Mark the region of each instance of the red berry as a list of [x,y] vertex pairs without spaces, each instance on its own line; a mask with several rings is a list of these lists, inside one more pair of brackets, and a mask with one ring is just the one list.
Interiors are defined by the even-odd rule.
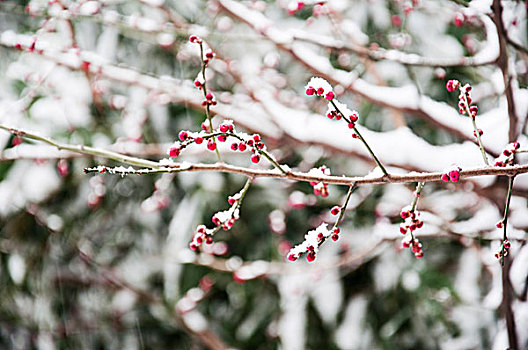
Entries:
[[296,261],[297,259],[297,257],[293,254],[288,254],[287,259],[290,261]]
[[314,251],[310,251],[306,256],[307,261],[309,262],[313,262],[315,260],[316,256],[315,252]]
[[509,249],[511,246],[510,242],[508,240],[504,240],[503,245],[505,249]]
[[341,210],[342,209],[338,206],[334,206],[330,211],[331,214],[334,215],[338,215]]
[[324,91],[325,90],[321,87],[317,89],[317,94],[319,95],[323,95]]
[[225,124],[220,124],[219,128],[220,132],[225,133],[229,131],[229,125]]
[[188,137],[188,133],[185,131],[180,131],[179,135],[179,139],[182,141],[185,141]]
[[309,86],[306,90],[306,94],[309,95],[313,95],[315,93],[315,89],[314,88],[310,86],[310,88]]
[[180,153],[180,149],[176,147],[172,147],[174,148],[170,148],[169,152],[169,156],[174,157],[178,157]]
[[332,234],[331,238],[332,238],[333,241],[337,241],[339,239],[339,235],[337,234]]
[[251,157],[251,161],[254,163],[259,163],[260,159],[260,155],[256,154],[253,154]]
[[211,139],[210,138],[207,144],[207,148],[211,151],[214,151],[215,150],[217,146],[215,142]]
[[454,91],[458,88],[460,84],[458,80],[449,80],[446,84],[446,89],[450,92]]
[[238,144],[236,143],[232,143],[231,145],[231,149],[234,151],[236,151],[238,148]]
[[219,135],[218,137],[218,141],[221,142],[225,142],[227,138],[225,135]]
[[194,138],[195,143],[197,144],[201,144],[203,142],[203,138],[201,137],[198,137]]
[[238,148],[239,151],[243,151],[242,152],[246,150],[246,147],[245,143],[239,143]]
[[520,147],[520,143],[516,141],[516,142],[513,143],[513,146],[515,150],[519,149]]
[[339,234],[340,232],[340,228],[339,227],[335,227],[333,230],[334,235],[335,234]]
[[333,92],[331,91],[327,93],[325,97],[326,100],[333,100],[335,96]]
[[441,179],[441,180],[445,182],[449,182],[450,179],[448,175],[446,174],[442,174]]
[[260,142],[261,140],[261,138],[259,134],[255,134],[254,136],[253,134],[253,140],[256,142]]
[[212,93],[207,93],[205,97],[206,99],[206,100],[210,101],[213,100],[214,97]]

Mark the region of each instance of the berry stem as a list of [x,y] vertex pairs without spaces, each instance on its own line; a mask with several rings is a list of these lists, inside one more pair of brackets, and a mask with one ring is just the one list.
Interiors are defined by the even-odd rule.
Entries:
[[489,166],[489,162],[485,151],[481,140],[480,133],[476,124],[476,117],[474,117],[470,111],[468,102],[467,97],[465,93],[463,93],[464,103],[466,111],[466,112],[471,119],[474,130],[475,135],[477,139],[478,143],[484,162],[487,166]]
[[[503,225],[503,242],[507,240],[507,222],[508,216],[511,197],[512,194],[513,184],[515,176],[511,176],[510,178],[509,176],[508,191],[507,196],[504,213],[503,220],[502,219]],[[504,267],[505,251],[506,250],[503,243],[501,250],[501,266]]]
[[[415,211],[418,203],[418,200],[420,196],[422,189],[425,184],[424,182],[418,182],[414,194],[415,192],[415,195],[411,204],[411,210],[409,211],[413,212]],[[415,239],[413,231],[410,231],[411,240],[414,241]]]
[[[200,55],[202,63],[201,66],[201,70],[203,81],[202,89],[204,97],[205,98],[207,99],[207,83],[205,71],[206,71],[206,63],[204,53],[203,43],[201,42],[199,43],[200,49]],[[210,105],[208,102],[205,107],[206,116],[208,120],[209,124],[209,127],[211,132],[214,130],[213,127],[211,115],[210,110]],[[219,162],[223,162],[217,147],[215,151],[218,158]],[[215,138],[213,136],[213,141],[217,142],[216,141]]]
[[[354,131],[365,146],[367,150],[370,154],[375,162],[382,171],[384,175],[389,176],[388,172],[387,171],[376,156],[366,141],[356,127],[353,128]],[[335,109],[343,118],[343,119],[349,123],[352,123],[351,120],[346,117],[339,109],[333,100],[330,100],[330,102]]]
[[418,201],[420,195],[423,187],[426,184],[423,182],[418,182],[417,185],[415,192],[415,196],[412,202],[411,207],[411,211],[414,211],[416,208]]
[[349,186],[349,188],[344,202],[339,213],[338,217],[335,222],[332,228],[332,230],[336,228],[339,224],[343,218],[352,193],[357,189],[357,187],[354,183],[353,185]]

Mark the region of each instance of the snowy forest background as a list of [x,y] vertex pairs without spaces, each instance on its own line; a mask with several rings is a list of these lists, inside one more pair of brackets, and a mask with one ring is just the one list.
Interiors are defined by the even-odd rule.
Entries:
[[[328,79],[340,101],[359,112],[359,129],[391,175],[440,174],[455,165],[464,170],[485,169],[470,119],[457,113],[457,94],[445,90],[449,78],[470,84],[479,113],[476,119],[491,166],[511,141],[527,149],[528,86],[528,43],[527,2],[511,0],[352,0],[300,1],[173,0],[39,1],[0,1],[0,127],[0,243],[0,349],[493,349],[528,349],[528,246],[528,196],[527,155],[517,154],[518,172],[463,174],[459,183],[426,180],[417,206],[425,225],[415,233],[423,244],[424,258],[418,259],[401,247],[400,210],[411,203],[417,182],[367,184],[381,173],[367,151],[344,124],[326,118],[326,102],[306,95],[305,86],[312,76]],[[325,164],[335,176],[360,177],[367,182],[351,194],[338,241],[323,243],[315,261],[287,261],[288,250],[322,222],[334,223],[329,209],[342,203],[349,186],[330,184],[328,197],[315,196],[309,183],[289,178],[255,177],[245,196],[239,219],[230,231],[220,230],[198,254],[188,248],[198,225],[212,227],[211,216],[229,208],[228,198],[242,189],[248,176],[214,166],[218,156],[203,145],[192,145],[172,161],[184,163],[183,172],[124,176],[83,172],[87,167],[135,165],[108,156],[108,151],[167,164],[167,152],[182,130],[199,132],[205,119],[202,92],[193,85],[201,73],[200,47],[188,39],[197,34],[216,55],[206,68],[207,84],[219,104],[211,107],[214,125],[232,119],[238,131],[260,134],[271,155],[288,169],[304,174]],[[224,163],[272,175],[273,167],[266,158],[254,165],[248,153],[231,151],[227,142],[217,144]],[[501,247],[504,232],[495,226],[504,216],[509,176],[516,175],[509,208],[507,232],[511,247],[502,267],[494,255]],[[22,132],[49,138],[78,150],[61,150]],[[213,164],[213,171],[187,171],[192,164]]]

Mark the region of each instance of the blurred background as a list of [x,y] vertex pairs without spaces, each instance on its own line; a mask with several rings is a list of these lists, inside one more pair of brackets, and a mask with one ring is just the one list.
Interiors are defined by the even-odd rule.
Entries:
[[[216,233],[214,244],[195,254],[188,246],[199,223],[212,227],[211,216],[230,207],[226,199],[244,187],[246,176],[216,172],[143,175],[84,174],[83,169],[99,165],[120,166],[118,161],[66,151],[0,129],[0,349],[488,349],[528,349],[527,258],[528,181],[517,177],[510,209],[509,238],[513,245],[504,272],[495,257],[503,232],[494,226],[503,216],[508,180],[500,177],[483,177],[455,183],[426,183],[418,204],[425,226],[417,232],[426,255],[419,260],[401,246],[400,209],[411,203],[416,183],[361,186],[352,195],[338,241],[324,243],[314,263],[286,261],[287,251],[323,222],[334,223],[329,208],[342,203],[348,187],[329,185],[329,197],[315,196],[309,183],[259,178],[250,186],[233,229]],[[517,140],[524,146],[528,96],[527,9],[524,1],[474,1],[392,0],[258,1],[211,0],[175,1],[168,0],[42,1],[0,1],[0,125],[33,132],[66,144],[86,145],[152,160],[162,160],[181,130],[199,131],[205,116],[202,93],[192,85],[201,71],[200,46],[189,42],[189,35],[198,35],[216,55],[206,70],[208,87],[216,95],[213,124],[232,118],[238,131],[259,134],[278,162],[303,173],[325,164],[334,175],[365,176],[376,166],[344,124],[326,118],[326,103],[303,93],[306,83],[315,75],[329,80],[340,100],[359,112],[360,129],[390,173],[441,171],[455,164],[464,168],[483,166],[469,118],[457,115],[457,94],[445,91],[446,80],[455,79],[473,85],[473,98],[480,110],[477,120],[489,158],[498,157],[507,143]],[[224,163],[259,169],[272,169],[267,159],[252,165],[248,153],[232,152],[227,144],[218,144]],[[176,161],[211,164],[218,159],[204,145],[191,145]],[[497,4],[501,5],[502,26],[497,26]]]

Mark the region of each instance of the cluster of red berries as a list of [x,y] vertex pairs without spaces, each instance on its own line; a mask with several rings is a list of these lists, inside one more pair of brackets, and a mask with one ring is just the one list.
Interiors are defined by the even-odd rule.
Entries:
[[202,123],[202,129],[207,133],[195,133],[183,130],[178,135],[180,142],[176,142],[169,150],[169,156],[174,157],[178,157],[181,153],[183,149],[193,143],[200,145],[207,139],[207,149],[211,151],[215,151],[217,147],[215,140],[215,136],[218,142],[226,142],[228,137],[233,137],[239,140],[239,142],[234,142],[230,145],[231,150],[244,152],[249,148],[253,153],[250,160],[254,163],[259,163],[261,157],[259,152],[265,149],[265,146],[259,134],[249,135],[240,134],[235,132],[234,126],[231,121],[225,121],[219,125],[217,130],[212,133],[209,133],[209,128],[206,123]]
[[508,255],[509,254],[509,250],[511,246],[510,242],[507,239],[502,242],[501,249],[495,254],[495,258],[500,259]]
[[[314,195],[318,196],[327,197],[329,194],[328,187],[328,183],[322,182],[317,182],[313,181],[309,183],[313,188]],[[322,167],[316,168],[310,170],[309,174],[314,175],[323,175],[330,176],[331,172],[329,168],[323,165]]]
[[211,93],[207,93],[204,100],[201,102],[202,106],[212,105],[213,106],[217,104],[217,102],[214,97],[215,96]]
[[[460,89],[459,100],[458,105],[460,114],[466,114],[469,110],[469,115],[474,119],[477,115],[478,111],[478,107],[475,105],[471,106],[472,100],[470,94],[472,88],[469,84],[463,85],[465,86],[460,87],[460,83],[456,80],[451,80],[447,82],[446,87],[448,91],[453,91],[457,89]],[[482,135],[482,131],[480,129],[478,133]]]
[[205,225],[199,225],[197,228],[189,247],[190,247],[190,249],[195,251],[204,243],[208,244],[212,244],[213,240],[212,236],[208,231],[208,230]]
[[422,244],[417,238],[410,240],[404,239],[402,242],[402,247],[405,248],[411,248],[412,251],[416,259],[421,259],[424,255],[422,248]]
[[326,223],[322,223],[319,227],[314,230],[309,231],[305,236],[305,240],[300,244],[290,249],[290,250],[286,258],[290,261],[296,261],[302,254],[306,253],[306,258],[308,262],[313,262],[316,258],[320,245],[330,236],[333,241],[337,241],[339,238],[340,229],[336,227],[329,231]]
[[517,151],[520,147],[520,143],[518,142],[514,142],[509,144],[508,145],[503,151],[501,155],[497,160],[495,164],[495,166],[500,167],[504,167],[513,164],[514,156]]
[[404,207],[400,213],[400,217],[406,221],[400,224],[400,232],[405,235],[408,231],[413,232],[423,226],[423,221],[419,219],[420,213],[416,210],[411,210],[410,206]]
[[453,167],[452,169],[445,173],[441,176],[442,181],[447,182],[451,181],[452,182],[458,182],[460,177],[460,171],[463,170],[459,167]]
[[313,95],[315,94],[322,97],[323,96],[329,101],[334,99],[335,95],[332,91],[330,91],[325,94],[325,90],[321,87],[320,87],[316,89],[314,87],[310,86],[306,89],[306,94],[309,95]]

